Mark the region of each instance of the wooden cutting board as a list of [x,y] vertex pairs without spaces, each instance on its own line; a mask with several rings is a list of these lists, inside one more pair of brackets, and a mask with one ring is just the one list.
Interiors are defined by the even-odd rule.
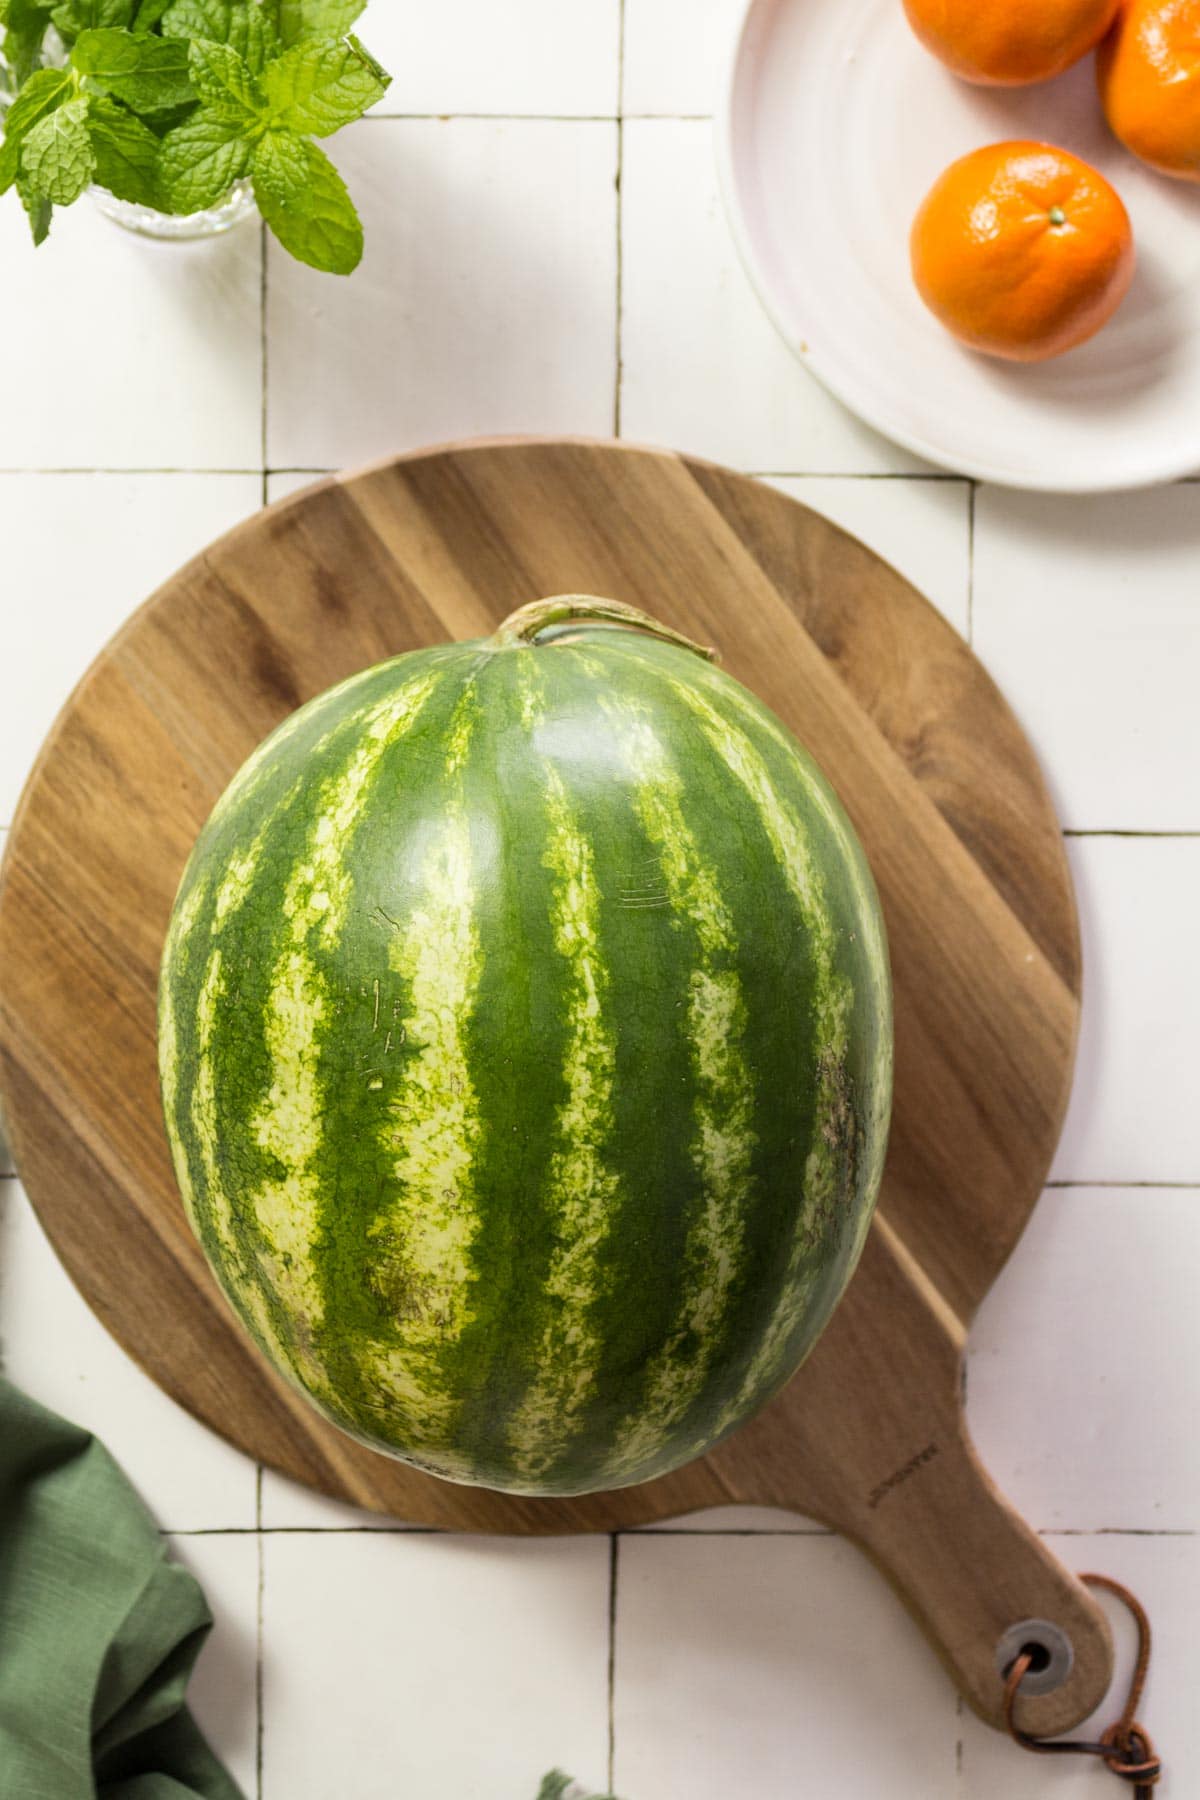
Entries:
[[[1097,1705],[1109,1681],[1112,1647],[1101,1610],[995,1491],[967,1441],[961,1399],[965,1331],[1039,1198],[1068,1098],[1081,990],[1077,923],[1059,829],[1035,760],[1003,699],[962,640],[896,572],[827,521],[768,487],[707,463],[603,442],[521,440],[450,446],[321,483],[244,524],[179,573],[133,617],[91,668],[58,719],[23,796],[0,881],[0,1082],[14,1153],[30,1196],[71,1274],[106,1326],[170,1395],[252,1457],[325,1492],[417,1523],[508,1533],[610,1531],[729,1501],[790,1507],[842,1530],[884,1569],[928,1631],[972,1705],[994,1723],[1001,1705],[997,1642],[1022,1620],[1049,1621],[1071,1641],[1071,1671],[1054,1692],[1022,1701],[1028,1729],[1066,1730]],[[777,1401],[709,1457],[651,1485],[574,1500],[538,1501],[445,1484],[356,1446],[272,1375],[228,1312],[183,1219],[160,1119],[155,1060],[155,986],[161,946],[181,867],[210,808],[248,752],[294,707],[351,672],[416,645],[484,634],[523,601],[570,590],[621,598],[724,650],[725,660],[810,746],[842,794],[873,863],[887,919],[896,987],[896,1110],[882,1204],[859,1272],[816,1354]]]

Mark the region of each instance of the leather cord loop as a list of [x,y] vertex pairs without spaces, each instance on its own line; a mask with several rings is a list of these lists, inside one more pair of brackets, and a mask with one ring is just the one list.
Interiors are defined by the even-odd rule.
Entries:
[[1133,1800],[1152,1800],[1152,1791],[1160,1778],[1163,1769],[1146,1730],[1135,1717],[1142,1700],[1151,1649],[1151,1630],[1147,1614],[1135,1596],[1114,1578],[1088,1572],[1079,1578],[1092,1586],[1103,1588],[1121,1600],[1134,1616],[1138,1632],[1138,1651],[1126,1703],[1118,1720],[1103,1732],[1099,1741],[1043,1739],[1021,1730],[1016,1721],[1016,1710],[1021,1684],[1033,1663],[1032,1653],[1022,1650],[1006,1671],[1004,1705],[1005,1722],[1011,1736],[1021,1747],[1040,1754],[1084,1754],[1099,1757],[1112,1774],[1133,1786]]

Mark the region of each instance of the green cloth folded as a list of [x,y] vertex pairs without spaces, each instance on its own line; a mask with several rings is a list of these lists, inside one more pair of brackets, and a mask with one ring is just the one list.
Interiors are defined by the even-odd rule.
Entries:
[[[193,1576],[168,1560],[162,1538],[142,1503],[106,1450],[91,1434],[54,1416],[0,1378],[0,1796],[23,1800],[244,1800],[240,1790],[213,1756],[185,1704],[186,1683],[213,1619]],[[556,1771],[545,1777],[537,1800],[565,1800],[577,1792],[569,1778]]]
[[103,1446],[87,1432],[56,1418],[0,1378],[0,1789],[19,1800],[243,1800],[240,1791],[209,1750],[185,1704],[186,1682],[213,1621],[192,1575],[168,1560],[162,1539],[143,1505]]

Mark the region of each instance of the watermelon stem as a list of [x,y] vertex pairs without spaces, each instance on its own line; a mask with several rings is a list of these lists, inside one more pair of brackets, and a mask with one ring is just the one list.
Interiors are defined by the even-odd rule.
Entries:
[[493,641],[499,647],[534,643],[541,632],[556,625],[572,621],[595,621],[617,625],[649,634],[688,650],[708,661],[719,661],[719,652],[714,648],[701,645],[642,611],[620,602],[587,595],[572,594],[556,596],[529,603],[512,613],[497,629]]

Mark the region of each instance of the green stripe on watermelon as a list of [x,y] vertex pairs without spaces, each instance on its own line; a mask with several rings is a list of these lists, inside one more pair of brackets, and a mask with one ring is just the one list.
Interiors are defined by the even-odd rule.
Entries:
[[881,1167],[891,1075],[887,961],[869,871],[835,799],[795,742],[754,699],[652,623],[609,604],[585,603],[590,622],[542,640],[541,628],[580,609],[568,600],[516,618],[492,640],[399,657],[301,710],[263,747],[217,807],[185,873],[162,971],[163,1100],[184,1202],[226,1292],[264,1351],[339,1425],[434,1472],[518,1491],[572,1492],[648,1478],[703,1450],[780,1386],[815,1339],[860,1250]]
[[[607,1060],[596,1125],[599,1155],[615,1165],[616,1179],[600,1192],[595,1241],[586,1246],[586,1278],[566,1304],[549,1289],[536,1304],[559,1310],[553,1324],[562,1357],[586,1342],[588,1349],[571,1376],[574,1394],[573,1429],[556,1428],[557,1460],[543,1467],[542,1479],[571,1486],[595,1485],[595,1445],[614,1442],[638,1400],[647,1362],[661,1343],[662,1321],[681,1289],[683,1234],[693,1176],[687,1157],[691,1102],[682,1020],[687,978],[677,959],[661,957],[645,913],[631,904],[654,852],[633,805],[612,803],[633,781],[602,716],[595,717],[596,688],[574,649],[549,671],[541,657],[524,660],[541,669],[549,695],[537,736],[545,782],[569,782],[573,801],[573,832],[588,845],[598,963],[604,974],[599,1001]],[[570,748],[581,718],[590,718],[590,768]],[[552,990],[568,966],[558,945],[541,975]],[[552,1189],[542,1201],[543,1231],[554,1237],[560,1232]],[[527,1399],[513,1424],[513,1450],[519,1456]],[[570,1106],[563,1101],[562,1126],[570,1128]],[[631,1158],[623,1147],[636,1143],[640,1154]],[[562,1144],[555,1183],[561,1187]],[[564,1072],[571,1066],[569,1033]]]
[[[555,942],[555,876],[543,856],[547,799],[543,762],[528,751],[540,690],[535,659],[513,658],[488,671],[493,700],[481,715],[478,751],[464,771],[476,867],[487,876],[477,884],[479,933],[487,944],[510,943],[520,952],[507,957],[485,956],[467,1038],[483,1127],[477,1162],[477,1186],[483,1196],[503,1196],[503,1203],[480,1206],[476,1264],[505,1304],[488,1307],[457,1345],[447,1364],[447,1378],[462,1396],[455,1441],[476,1479],[502,1478],[512,1470],[511,1419],[531,1384],[544,1328],[544,1294],[554,1250],[541,1189],[560,1142],[559,1122],[569,1035]],[[523,834],[497,828],[506,815],[540,822],[535,850]],[[529,1038],[540,1047],[537,1059],[513,1059],[509,1046]]]
[[[766,830],[760,810],[746,814],[746,780],[766,781],[760,755],[735,724],[722,729],[722,755],[705,757],[713,749],[711,708],[704,701],[686,706],[687,717],[673,730],[682,760],[708,772],[707,804],[691,808],[702,833],[720,816],[737,837],[738,856],[730,857],[728,839],[702,837],[702,866],[724,868],[727,878],[743,883],[737,909],[754,927],[737,942],[737,962],[755,997],[756,1085],[765,1092],[790,1060],[795,1070],[794,1103],[819,1094],[820,1070],[777,1013],[779,968],[788,967],[795,1007],[810,1008],[815,996],[842,993],[844,984],[832,954],[832,940],[821,929],[824,903],[819,876],[807,868],[802,884],[787,878],[777,832],[790,830],[786,817],[776,821],[774,834]],[[829,1227],[813,1224],[811,1196],[807,1207],[780,1207],[776,1197],[787,1189],[797,1138],[814,1146],[818,1163],[833,1162],[810,1106],[769,1110],[758,1122],[762,1139],[751,1167],[765,1198],[756,1205],[753,1189],[746,1196],[750,1268],[731,1302],[719,1352],[712,1360],[727,1388],[723,1415],[714,1412],[712,1391],[692,1419],[698,1448],[713,1440],[715,1416],[734,1423],[774,1391],[815,1339],[843,1282],[825,1279],[830,1260]],[[643,685],[665,662],[665,679],[674,688],[674,664],[652,640],[630,637],[609,649],[610,664],[622,659],[638,663]],[[799,779],[805,792],[816,782],[823,810],[828,789],[809,761],[799,755],[797,766],[779,772],[785,788]],[[797,934],[794,925],[797,885],[805,899],[803,930]],[[794,832],[794,854],[807,864],[803,835]],[[803,1255],[808,1238],[818,1249],[815,1257]],[[783,1032],[772,1042],[772,1013]],[[726,698],[734,684],[719,676]],[[840,808],[827,815],[841,825]],[[764,1346],[764,1319],[772,1320]]]
[[634,809],[654,852],[626,899],[631,910],[668,908],[675,935],[685,940],[680,964],[687,988],[674,1002],[680,1026],[682,1060],[692,1091],[691,1104],[680,1111],[688,1132],[683,1150],[692,1165],[698,1187],[686,1210],[682,1241],[671,1260],[680,1275],[678,1308],[668,1336],[647,1357],[635,1411],[617,1434],[616,1467],[636,1470],[647,1465],[704,1394],[743,1267],[748,1209],[754,1195],[754,1085],[746,1047],[747,1013],[743,979],[737,964],[737,932],[718,874],[702,854],[687,817],[687,786],[644,704],[622,707],[609,701],[604,708],[634,781]]
[[[234,781],[245,799],[235,806],[226,794],[205,830],[211,844],[201,903],[184,943],[167,952],[181,961],[178,989],[203,994],[214,949],[224,946],[229,969],[220,1003],[237,1017],[237,1030],[223,1032],[203,1055],[203,1011],[197,1007],[195,1032],[187,1047],[193,1091],[191,1107],[173,1115],[194,1192],[197,1230],[230,1299],[263,1347],[307,1388],[327,1386],[311,1350],[316,1296],[303,1239],[303,1207],[285,1205],[280,1189],[303,1175],[304,1146],[271,1123],[272,1091],[295,1101],[295,1058],[301,1058],[305,982],[318,994],[324,978],[311,965],[329,909],[319,906],[305,921],[304,898],[308,870],[316,871],[311,840],[322,796],[333,803],[362,757],[364,731],[370,731],[380,707],[405,709],[393,671],[381,679],[379,670],[354,678],[291,717]],[[405,684],[429,685],[433,669],[414,661]],[[290,1025],[292,1069],[277,1068],[278,1053],[286,1055]],[[257,883],[239,879],[247,864],[262,872]],[[279,974],[285,958],[294,956],[298,968]],[[240,914],[246,901],[253,902],[248,926]]]

